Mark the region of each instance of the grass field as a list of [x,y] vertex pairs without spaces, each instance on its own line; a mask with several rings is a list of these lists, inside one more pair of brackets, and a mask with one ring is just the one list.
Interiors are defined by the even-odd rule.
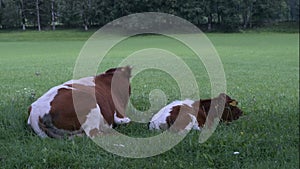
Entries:
[[[226,75],[228,93],[240,102],[246,116],[228,125],[220,124],[209,140],[202,144],[198,143],[199,132],[191,131],[184,140],[166,153],[152,157],[140,159],[133,159],[121,157],[107,152],[86,137],[69,140],[41,139],[34,134],[27,126],[27,109],[29,105],[51,87],[71,79],[76,58],[81,48],[92,32],[83,32],[73,31],[39,32],[0,32],[0,154],[0,168],[162,168],[299,168],[299,34],[273,33],[207,34],[217,50],[223,63]],[[210,96],[210,84],[204,68],[196,64],[197,60],[191,52],[170,39],[158,36],[139,36],[128,40],[120,44],[104,59],[99,68],[99,72],[111,67],[118,65],[122,58],[136,50],[148,47],[160,47],[171,51],[181,56],[194,73],[200,88],[201,97],[205,98]],[[143,72],[132,79],[132,93],[131,100],[135,107],[141,110],[147,110],[149,106],[148,95],[151,90],[159,87],[166,93],[168,102],[179,98],[177,86],[172,83],[172,79],[162,72],[154,71]],[[147,124],[134,123],[126,127],[121,126],[116,129],[120,132],[135,137],[147,137],[160,133],[154,133],[147,130]],[[233,155],[237,151],[241,154]],[[37,71],[40,75],[36,76]]]

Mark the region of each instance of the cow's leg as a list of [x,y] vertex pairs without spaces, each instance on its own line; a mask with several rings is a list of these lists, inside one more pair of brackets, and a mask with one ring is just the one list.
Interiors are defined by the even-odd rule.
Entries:
[[89,113],[88,113],[86,117],[86,121],[82,124],[82,128],[85,132],[87,136],[94,138],[96,136],[101,134],[107,130],[108,129],[113,127],[110,125],[108,125],[103,116],[101,113],[100,107],[99,107],[97,103],[96,108],[91,109]]
[[131,120],[127,117],[125,117],[121,118],[117,116],[117,112],[115,112],[114,115],[114,123],[117,124],[126,124],[130,122]]

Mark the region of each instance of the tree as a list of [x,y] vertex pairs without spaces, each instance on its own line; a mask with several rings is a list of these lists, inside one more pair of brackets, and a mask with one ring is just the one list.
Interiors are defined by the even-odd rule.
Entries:
[[36,0],[36,13],[37,21],[38,31],[41,31],[40,15],[39,1],[40,0]]
[[59,1],[59,5],[60,17],[59,21],[65,25],[63,26],[70,27],[76,27],[79,25],[80,15],[78,4],[78,0],[61,0],[63,1]]
[[252,28],[252,20],[251,22],[253,11],[253,5],[256,0],[241,0],[240,5],[242,17],[243,20],[242,25],[244,29],[248,28]]
[[55,0],[51,0],[51,18],[52,30],[55,30],[56,29],[55,24],[55,12],[54,8]]
[[0,9],[1,21],[0,19],[1,27],[4,28],[13,28],[18,26],[19,24],[19,20],[18,7],[15,1],[9,0],[11,1],[2,1],[2,6]]
[[91,14],[93,13],[92,9],[92,5],[93,5],[91,0],[63,0],[65,1],[61,1],[59,5],[60,17],[61,18],[60,22],[64,23],[66,27],[74,27],[83,26],[85,30],[88,30],[88,27],[90,23]]
[[[28,27],[37,27],[38,30],[45,29],[50,29],[55,30],[57,24],[61,25],[65,27],[76,28],[80,27],[86,30],[93,26],[101,26],[117,18],[130,14],[142,12],[162,12],[175,15],[183,18],[202,28],[205,26],[207,30],[236,31],[241,28],[245,29],[250,28],[268,23],[284,21],[299,21],[299,0],[210,0],[62,0],[58,1],[54,0],[0,0],[0,28],[13,28],[22,27],[23,31]],[[147,23],[148,27],[153,23]]]
[[0,29],[2,26],[2,14],[3,16],[2,12],[3,14],[3,9],[5,6],[4,2],[2,1],[4,0],[0,0]]
[[224,7],[222,11],[222,20],[220,23],[221,29],[226,32],[238,31],[240,28],[240,22],[241,24],[239,9],[239,0],[226,0],[228,1],[223,1],[222,5],[224,6]]
[[291,21],[299,21],[299,0],[286,0],[286,4],[288,5],[288,20]]
[[19,9],[20,12],[19,12],[21,16],[21,18],[22,30],[25,31],[26,29],[26,18],[25,13],[24,9],[25,11],[24,6],[24,1],[23,0],[19,0],[19,7],[20,11]]
[[264,0],[258,1],[258,0],[253,3],[253,15],[252,13],[253,23],[257,26],[263,25],[266,23],[270,23],[280,21],[284,20],[282,14],[287,10],[286,6],[286,2],[283,0],[278,0],[274,1],[268,0]]

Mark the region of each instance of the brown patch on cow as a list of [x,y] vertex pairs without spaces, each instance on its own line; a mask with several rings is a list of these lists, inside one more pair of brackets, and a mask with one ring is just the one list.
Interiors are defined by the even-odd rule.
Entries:
[[[74,90],[62,88],[58,90],[58,94],[54,97],[53,101],[50,103],[51,107],[50,114],[52,118],[53,125],[58,128],[61,129],[74,131],[72,130],[79,130],[81,126],[80,122],[81,123],[85,123],[86,117],[91,110],[91,109],[96,108],[96,102],[94,96],[89,93],[85,91],[79,90]],[[74,106],[73,97],[79,98],[81,99],[76,99],[76,112]],[[90,87],[84,86],[87,88],[92,88]]]
[[170,113],[170,117],[169,115],[166,120],[169,127],[173,125],[173,130],[178,131],[184,129],[191,121],[192,123],[192,119],[190,115],[193,115],[196,119],[200,128],[204,126],[207,117],[207,113],[204,108],[200,103],[200,101],[195,101],[192,105],[192,107],[191,107],[187,105],[182,105],[174,106],[171,111]]
[[125,117],[125,113],[127,106],[131,90],[130,87],[130,83],[129,79],[131,75],[131,68],[127,66],[128,67],[117,68],[111,69],[107,71],[103,74],[101,74],[95,77],[95,81],[96,85],[95,87],[96,93],[96,99],[101,108],[101,112],[104,118],[108,123],[108,124],[112,124],[113,123],[114,115],[115,111],[117,113],[117,117],[121,118]]
[[197,112],[197,117],[196,115],[197,119],[198,125],[201,129],[204,125],[207,117],[207,113],[203,106],[200,103],[200,101],[195,101],[192,105],[194,109],[195,112]]
[[195,113],[193,108],[189,106],[184,104],[185,105],[181,105],[175,106],[173,107],[170,113],[170,117],[169,115],[166,120],[169,127],[171,127],[171,130],[174,131],[178,132],[179,131],[185,129],[187,125],[191,122],[192,122],[191,116],[188,114],[195,115],[193,116],[197,117],[197,114]]

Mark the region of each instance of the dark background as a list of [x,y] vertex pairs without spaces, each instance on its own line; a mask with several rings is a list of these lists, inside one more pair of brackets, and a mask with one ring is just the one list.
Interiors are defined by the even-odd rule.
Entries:
[[129,14],[143,12],[161,12],[175,15],[183,18],[191,22],[196,25],[204,31],[234,32],[274,24],[283,23],[287,23],[299,24],[299,0],[0,0],[0,29],[20,29],[53,30],[59,28],[78,28],[86,30],[93,28],[98,28],[115,19]]

